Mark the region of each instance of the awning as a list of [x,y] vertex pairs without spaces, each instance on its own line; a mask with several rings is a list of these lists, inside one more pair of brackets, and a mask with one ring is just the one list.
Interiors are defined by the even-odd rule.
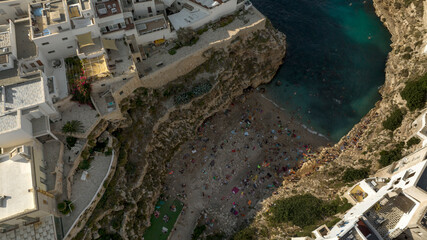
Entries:
[[102,38],[102,42],[103,46],[105,49],[118,50],[118,49],[115,43],[115,40],[111,40]]
[[91,36],[91,32],[89,32],[84,34],[78,35],[76,36],[79,44],[79,47],[82,48],[88,46],[95,45],[93,41]]

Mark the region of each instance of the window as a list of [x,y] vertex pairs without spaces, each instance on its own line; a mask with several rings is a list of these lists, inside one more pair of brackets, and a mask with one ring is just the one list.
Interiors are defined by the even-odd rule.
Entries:
[[30,63],[30,66],[34,68],[38,67],[33,63]]
[[56,51],[54,50],[50,51],[49,50],[48,54],[54,53]]
[[152,8],[150,7],[148,7],[148,13],[152,13]]
[[36,61],[39,66],[43,66],[43,63],[39,60]]
[[67,47],[68,49],[73,48],[73,46],[69,46]]
[[64,41],[68,39],[68,37],[67,37],[61,39]]
[[43,200],[43,204],[48,205],[48,202],[45,200]]
[[42,43],[42,45],[48,45],[49,43],[50,42],[46,42]]
[[5,15],[7,13],[2,9],[0,9],[0,13],[1,15]]

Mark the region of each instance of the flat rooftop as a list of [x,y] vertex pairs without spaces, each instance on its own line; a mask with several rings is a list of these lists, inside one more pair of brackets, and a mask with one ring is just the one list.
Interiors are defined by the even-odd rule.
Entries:
[[386,237],[396,226],[399,222],[403,215],[409,213],[415,205],[413,201],[404,195],[399,193],[397,196],[389,198],[387,196],[381,200],[370,209],[364,214],[373,227],[374,226],[378,232],[382,237]]
[[188,27],[194,23],[199,21],[205,18],[209,15],[207,12],[203,11],[192,11],[184,7],[181,11],[175,14],[169,15],[168,17],[171,23],[175,30]]
[[17,49],[17,58],[20,59],[24,59],[32,57],[37,55],[36,45],[34,43],[30,38],[31,25],[29,20],[25,21],[16,22],[15,25],[16,39]]
[[161,30],[169,28],[168,27],[167,23],[163,15],[158,15],[160,16],[156,16],[149,19],[142,19],[138,21],[135,22],[136,29],[140,36],[141,35],[142,35]]
[[11,69],[1,71],[0,74],[1,78],[0,79],[0,86],[8,86],[24,82],[36,80],[41,79],[41,76],[39,72],[34,72],[33,74],[29,74],[26,76],[19,76],[18,71],[17,62],[15,62],[15,67]]
[[4,103],[4,111],[11,111],[43,102],[45,101],[44,92],[40,76],[37,78],[39,79],[18,83],[13,85],[5,86],[4,89],[5,94],[4,99],[5,99]]
[[35,193],[33,187],[32,171],[31,162],[21,157],[15,160],[10,160],[8,154],[0,156],[0,196],[6,196],[0,203],[2,206],[0,209],[0,221],[4,219],[24,212],[33,210],[36,208],[35,197]]
[[0,132],[3,132],[8,130],[17,128],[18,124],[17,116],[17,112],[14,112],[0,116]]
[[117,0],[109,0],[111,1],[96,2],[95,5],[96,11],[97,13],[99,18],[102,18],[110,16],[121,13],[122,12],[120,6],[119,1]]

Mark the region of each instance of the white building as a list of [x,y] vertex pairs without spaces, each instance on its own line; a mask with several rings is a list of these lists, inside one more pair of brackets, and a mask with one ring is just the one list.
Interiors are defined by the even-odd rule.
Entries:
[[6,24],[11,20],[15,20],[24,18],[28,17],[28,3],[32,2],[30,1],[32,0],[2,0],[4,1],[0,1],[0,24]]
[[2,61],[0,76],[0,148],[6,148],[18,145],[37,137],[51,135],[49,120],[59,118],[59,114],[53,106],[53,101],[55,94],[57,94],[55,79],[52,77],[48,78],[42,70],[44,65],[42,60],[37,56],[35,45],[29,41],[28,37],[22,36],[28,28],[28,21],[22,21],[15,24],[11,22],[7,25],[0,26],[3,31],[0,33],[1,43],[1,53],[0,58]]
[[199,28],[206,24],[216,21],[222,17],[232,14],[236,11],[241,7],[242,7],[244,2],[236,0],[177,0],[174,6],[180,11],[176,13],[168,16],[171,23],[175,30],[182,28],[187,28],[187,27],[195,29]]
[[55,222],[58,222],[56,208],[56,202],[54,196],[47,192],[46,182],[46,176],[44,168],[42,144],[36,140],[7,149],[3,147],[0,157],[0,239],[14,240],[23,239],[49,239],[56,240],[57,238]]
[[412,128],[414,128],[416,132],[416,134],[415,135],[421,139],[423,147],[427,146],[427,110],[424,110],[422,114],[419,116],[417,118],[412,124]]
[[325,226],[321,226],[313,232],[315,239],[347,239],[351,240],[358,239],[364,240],[389,239],[427,239],[427,160],[426,160],[427,148],[423,148],[401,160],[397,164],[390,166],[388,173],[391,177],[383,178],[372,178],[362,181],[348,192],[358,203],[346,213],[340,222],[330,229]]

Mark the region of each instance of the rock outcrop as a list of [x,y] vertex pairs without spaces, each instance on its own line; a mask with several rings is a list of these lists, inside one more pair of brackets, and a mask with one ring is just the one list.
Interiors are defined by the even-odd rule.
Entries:
[[[310,193],[322,199],[329,200],[341,195],[349,189],[342,180],[342,174],[346,168],[369,168],[372,175],[381,167],[378,162],[381,150],[389,150],[398,143],[407,141],[416,131],[411,125],[421,111],[407,112],[400,127],[392,132],[383,128],[382,123],[395,107],[406,109],[406,102],[401,98],[400,93],[405,86],[405,82],[427,73],[427,56],[424,52],[427,29],[427,1],[419,0],[373,0],[377,15],[392,34],[392,50],[389,54],[385,70],[386,80],[380,91],[382,98],[368,114],[345,136],[335,146],[324,148],[318,158],[305,164],[295,175],[285,181],[277,194],[266,200],[263,204],[263,209],[250,227],[256,228],[258,233],[267,233],[257,238],[262,239],[284,239],[293,235],[302,229],[297,227],[285,224],[273,227],[269,225],[264,214],[275,200],[298,194]],[[417,146],[403,150],[403,156],[411,153]]]
[[149,224],[150,217],[154,209],[155,204],[161,193],[168,162],[176,151],[185,140],[194,137],[196,130],[204,120],[225,107],[237,96],[242,94],[244,90],[271,81],[282,62],[285,52],[285,35],[275,30],[269,22],[265,20],[265,28],[240,36],[236,36],[227,47],[219,49],[211,49],[204,52],[205,62],[189,73],[160,88],[155,89],[139,88],[129,97],[120,103],[122,112],[127,116],[127,120],[110,124],[108,129],[118,140],[115,148],[119,154],[115,175],[109,183],[107,189],[84,229],[74,239],[90,239],[102,236],[107,237],[120,236],[125,239],[141,239],[144,231]]

